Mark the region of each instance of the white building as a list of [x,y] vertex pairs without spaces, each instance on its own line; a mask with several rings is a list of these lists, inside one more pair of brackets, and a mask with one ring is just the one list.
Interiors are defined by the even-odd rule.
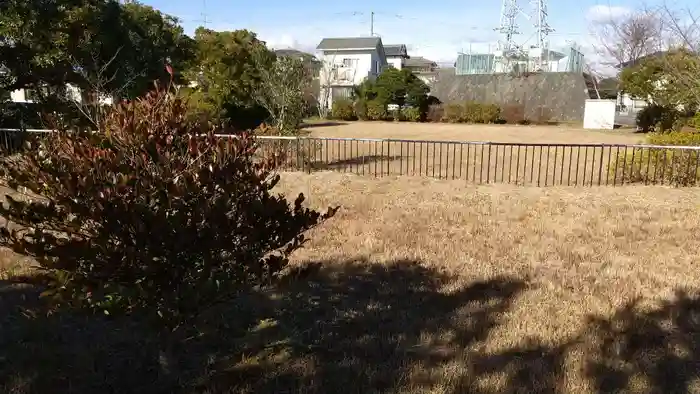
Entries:
[[388,45],[384,46],[384,50],[387,60],[388,65],[400,70],[404,67],[406,61],[409,57],[407,52],[407,48],[403,43],[398,45]]
[[435,80],[437,73],[438,67],[437,63],[431,60],[419,56],[409,58],[404,61],[404,68],[409,70],[420,79],[429,86],[431,86]]
[[387,66],[387,57],[381,39],[377,37],[356,37],[354,38],[324,38],[317,47],[318,53],[317,58],[321,61],[320,82],[320,104],[325,103],[326,108],[331,108],[333,100],[337,98],[351,98],[354,86],[358,85],[368,78],[372,80],[378,76]]
[[[19,103],[32,103],[36,100],[34,91],[31,89],[20,89],[10,92],[10,100]],[[70,84],[66,84],[66,98],[76,102],[81,103],[87,99],[87,95],[81,92],[79,88]],[[113,98],[102,94],[99,98],[99,103],[103,105],[113,105]]]
[[[626,93],[618,92],[617,105],[620,113],[628,114],[634,116],[651,102],[651,97],[645,98],[633,97]],[[626,68],[634,66],[649,59],[657,57],[663,56],[668,52],[662,51],[658,51],[645,56],[643,56],[638,59],[631,61],[620,63],[616,67],[620,72]],[[663,86],[657,82],[657,87],[662,90]]]

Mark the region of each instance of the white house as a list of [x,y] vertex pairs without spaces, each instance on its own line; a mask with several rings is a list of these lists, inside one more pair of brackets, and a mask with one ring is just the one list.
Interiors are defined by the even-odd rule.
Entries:
[[359,84],[367,78],[372,79],[376,78],[388,65],[384,47],[379,37],[356,37],[354,38],[324,38],[317,47],[318,53],[317,58],[321,61],[320,82],[320,95],[319,104],[325,104],[325,108],[331,108],[333,100],[337,98],[351,98],[354,86]]
[[[618,92],[617,105],[619,112],[628,114],[635,115],[644,108],[652,101],[651,98],[643,99],[644,98],[632,97],[626,93]],[[652,58],[664,56],[668,52],[664,51],[658,51],[642,57],[638,59],[618,64],[616,67],[620,72],[626,68],[635,66],[641,62]],[[657,81],[657,86],[660,90],[663,88],[662,84]]]
[[[35,100],[35,92],[31,89],[20,89],[10,92],[10,100],[19,103],[33,103]],[[79,88],[70,84],[66,84],[66,98],[74,101],[80,103],[84,102],[84,94],[82,94]],[[105,105],[113,105],[113,98],[105,95],[100,95],[99,99],[99,103]]]
[[407,47],[403,44],[399,44],[397,45],[388,45],[384,46],[384,49],[387,60],[388,65],[392,66],[397,69],[401,70],[404,66],[406,59],[410,59],[407,53]]
[[420,57],[413,57],[405,60],[404,64],[404,68],[409,70],[420,79],[427,84],[431,86],[434,81],[437,74],[438,67],[437,63],[433,61],[419,56]]

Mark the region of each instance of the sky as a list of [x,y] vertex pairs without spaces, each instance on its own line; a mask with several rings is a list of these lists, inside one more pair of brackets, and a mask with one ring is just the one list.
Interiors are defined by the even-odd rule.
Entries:
[[[206,16],[207,27],[216,30],[248,29],[254,32],[272,48],[293,48],[313,53],[317,44],[325,37],[369,36],[371,32],[370,15],[374,11],[374,34],[380,36],[384,44],[406,44],[410,56],[423,56],[440,63],[453,63],[459,52],[482,53],[495,47],[500,35],[493,30],[498,26],[501,7],[501,0],[440,0],[434,8],[430,0],[385,0],[381,1],[357,0],[348,1],[286,0],[140,0],[166,13],[178,17],[188,34],[203,24]],[[611,17],[617,17],[640,7],[640,2],[632,0],[548,0],[549,25],[555,30],[550,35],[550,45],[553,49],[562,48],[574,42],[580,46],[590,63],[599,65],[605,62],[596,52],[595,24]],[[521,32],[516,38],[516,43],[528,45],[533,43],[531,22],[526,18],[530,0],[518,0],[523,11],[518,20]],[[675,0],[672,7],[679,8],[693,4],[697,8],[696,0]],[[664,0],[646,0],[645,6],[654,6]]]

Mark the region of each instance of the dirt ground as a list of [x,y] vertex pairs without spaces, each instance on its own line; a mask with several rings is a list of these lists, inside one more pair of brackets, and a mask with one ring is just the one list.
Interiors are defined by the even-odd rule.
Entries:
[[586,130],[580,127],[563,125],[553,126],[488,125],[431,123],[359,122],[319,122],[308,128],[313,136],[326,137],[410,139],[431,140],[482,141],[522,143],[594,143],[627,144],[640,143],[643,139],[643,135],[638,134],[629,129],[622,129],[606,131],[592,130]]

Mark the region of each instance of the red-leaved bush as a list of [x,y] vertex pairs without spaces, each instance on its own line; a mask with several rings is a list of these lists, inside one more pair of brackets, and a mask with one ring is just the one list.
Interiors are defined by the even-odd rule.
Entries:
[[283,269],[291,253],[303,244],[304,232],[333,215],[337,207],[322,213],[302,207],[303,194],[292,203],[271,191],[280,178],[274,173],[274,159],[260,154],[253,137],[245,133],[223,138],[215,136],[215,128],[190,122],[186,116],[186,103],[168,91],[157,90],[138,100],[118,105],[106,118],[97,133],[59,131],[37,141],[21,156],[6,162],[3,177],[11,188],[39,196],[30,200],[8,198],[0,213],[8,222],[0,234],[0,245],[36,259],[52,279],[46,292],[56,303],[91,308],[108,314],[145,312],[172,329],[205,308],[246,288],[267,282]]

